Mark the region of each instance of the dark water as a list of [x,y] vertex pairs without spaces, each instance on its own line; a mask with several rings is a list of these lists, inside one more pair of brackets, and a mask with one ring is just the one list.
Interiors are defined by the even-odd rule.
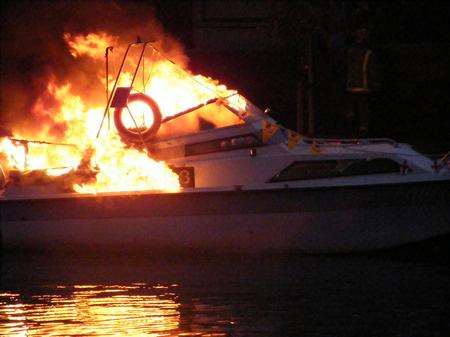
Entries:
[[441,261],[409,261],[379,257],[359,257],[260,259],[229,259],[225,256],[215,260],[160,261],[142,258],[79,259],[38,257],[18,258],[9,256],[3,258],[0,297],[0,336],[273,336],[448,336],[450,308],[449,267]]

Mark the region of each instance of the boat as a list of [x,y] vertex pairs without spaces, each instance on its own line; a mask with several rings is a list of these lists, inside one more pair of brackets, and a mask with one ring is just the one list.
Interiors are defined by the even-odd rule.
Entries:
[[[450,179],[448,167],[443,167],[438,171],[434,162],[416,151],[410,146],[387,139],[314,139],[300,137],[292,148],[289,130],[284,129],[253,104],[240,124],[156,141],[151,145],[153,155],[165,160],[178,172],[183,189],[176,193],[141,192],[109,193],[86,195],[74,193],[55,193],[50,189],[10,188],[0,202],[3,248],[68,247],[72,245],[92,247],[120,247],[124,249],[163,249],[170,247],[189,249],[242,251],[297,250],[313,253],[360,251],[383,249],[450,233]],[[269,139],[263,139],[268,128],[276,128]]]
[[[170,250],[249,253],[296,251],[315,254],[382,250],[443,235],[450,233],[450,173],[448,157],[435,161],[420,153],[407,144],[398,143],[390,139],[335,139],[309,138],[283,127],[265,112],[237,93],[225,99],[214,99],[165,119],[158,115],[157,101],[121,87],[114,90],[107,108],[115,108],[116,126],[124,141],[144,143],[152,157],[163,160],[178,174],[181,190],[171,193],[156,191],[136,191],[84,194],[62,191],[52,184],[19,186],[6,185],[6,173],[2,173],[3,194],[0,200],[2,246],[4,250],[55,250],[98,251],[104,250],[131,251],[166,251]],[[147,130],[124,128],[117,117],[127,102],[141,99],[153,108],[155,124]],[[232,116],[226,125],[205,123],[195,132],[182,129],[184,119],[200,115],[199,111],[213,103]]]

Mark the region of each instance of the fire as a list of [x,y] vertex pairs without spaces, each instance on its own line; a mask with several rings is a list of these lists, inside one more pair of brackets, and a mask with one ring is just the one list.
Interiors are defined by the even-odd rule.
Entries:
[[0,147],[1,151],[6,159],[6,163],[2,163],[8,168],[16,168],[22,171],[25,170],[26,164],[26,148],[23,146],[14,144],[9,138],[2,138],[0,141]]
[[[75,94],[71,83],[60,84],[51,79],[44,95],[37,100],[32,112],[41,122],[38,129],[13,130],[13,137],[0,139],[0,152],[5,153],[8,169],[23,171],[32,170],[46,170],[47,174],[55,176],[86,170],[86,164],[89,172],[94,172],[95,178],[85,182],[73,182],[73,189],[79,193],[97,193],[102,192],[156,190],[176,193],[180,188],[178,178],[166,163],[152,159],[146,151],[133,148],[123,143],[114,127],[104,126],[98,139],[97,134],[104,111],[102,106],[87,106],[83,98],[83,94]],[[157,102],[163,118],[173,115],[214,98],[234,99],[239,98],[236,91],[230,90],[212,79],[199,75],[194,76],[167,59],[150,45],[144,56],[143,64],[136,76],[133,92],[142,92],[150,96]],[[66,33],[63,37],[70,53],[75,58],[87,58],[97,63],[104,58],[105,48],[117,42],[118,38],[102,32],[83,35],[73,35]],[[125,64],[126,68],[119,80],[119,86],[130,86],[138,56],[133,54],[131,59]],[[222,126],[237,121],[221,116],[208,109],[205,118],[213,124]],[[193,118],[184,118],[183,129],[195,132],[199,128],[198,121]],[[97,65],[89,76],[106,84],[105,76]],[[117,68],[124,49],[114,50],[115,59],[110,61]],[[151,124],[153,120],[140,116],[140,123]],[[98,97],[105,97],[104,88],[98,88]],[[14,142],[12,138],[22,140],[37,140],[37,142]],[[134,108],[139,110],[144,108],[136,102]],[[115,74],[116,69],[111,69],[111,74]],[[113,84],[110,77],[110,89]],[[129,120],[126,127],[131,127]],[[88,152],[89,158],[85,159]]]
[[[216,97],[227,97],[237,93],[236,91],[227,89],[226,86],[220,84],[210,78],[199,75],[193,76],[181,69],[174,66],[169,60],[160,60],[153,66],[152,73],[152,77],[147,84],[145,88],[145,93],[158,102],[163,118],[171,116],[179,112],[192,107]],[[139,82],[137,84],[139,90]]]
[[63,35],[64,39],[69,47],[69,50],[72,56],[76,58],[85,55],[94,58],[98,59],[102,59],[105,51],[106,47],[110,46],[117,42],[117,39],[103,32],[97,33],[90,33],[86,36],[80,35],[73,36],[72,34],[66,33]]
[[75,192],[84,193],[111,192],[125,191],[159,190],[169,192],[175,192],[179,190],[179,185],[178,176],[163,162],[158,162],[150,158],[146,152],[128,148],[121,141],[117,133],[110,133],[107,137],[101,138],[95,145],[95,153],[91,160],[91,165],[98,170],[95,183],[90,184],[74,185]]

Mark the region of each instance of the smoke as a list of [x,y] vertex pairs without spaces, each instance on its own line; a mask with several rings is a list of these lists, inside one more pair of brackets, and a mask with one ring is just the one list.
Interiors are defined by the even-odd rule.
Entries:
[[[181,65],[186,65],[187,61],[181,46],[176,40],[164,33],[162,26],[155,18],[155,12],[148,2],[114,1],[3,1],[2,8],[0,54],[1,58],[0,71],[0,129],[6,130],[38,130],[43,121],[47,120],[58,108],[58,103],[46,92],[50,81],[58,85],[70,83],[72,93],[80,96],[87,105],[104,105],[105,98],[104,85],[97,74],[104,69],[104,58],[73,57],[63,35],[86,35],[93,32],[100,32],[115,36],[118,44],[126,44],[135,40],[138,35],[144,40],[153,40],[158,48]],[[55,125],[55,134],[64,133],[64,125]],[[119,57],[120,50],[115,49],[113,57]]]

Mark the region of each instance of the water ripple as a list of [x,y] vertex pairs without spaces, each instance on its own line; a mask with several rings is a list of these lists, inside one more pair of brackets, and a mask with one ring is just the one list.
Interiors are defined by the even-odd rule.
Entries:
[[[122,335],[133,336],[203,336],[205,331],[180,331],[180,305],[175,290],[178,285],[148,285],[141,283],[136,283],[129,286],[125,285],[74,285],[68,293],[68,287],[58,285],[46,289],[48,293],[34,295],[29,298],[16,293],[0,293],[0,312],[2,318],[0,322],[0,336],[46,336],[50,335],[67,336],[118,336]],[[198,309],[204,316],[209,311],[217,311],[217,308],[212,308],[207,305]],[[224,332],[216,331],[209,331],[208,336],[223,336]],[[232,323],[220,320],[219,325],[227,325]]]

